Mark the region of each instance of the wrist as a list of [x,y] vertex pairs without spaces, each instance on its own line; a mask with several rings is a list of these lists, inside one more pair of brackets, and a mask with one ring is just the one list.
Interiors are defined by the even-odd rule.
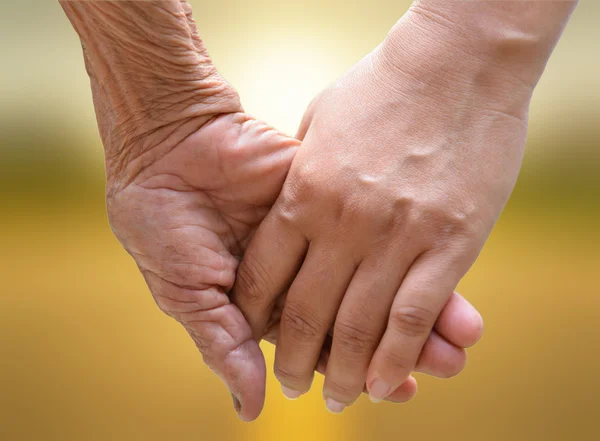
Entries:
[[467,33],[458,25],[439,22],[442,20],[413,7],[390,31],[379,49],[382,59],[399,74],[431,81],[432,85],[440,87],[440,93],[459,91],[462,87],[474,90],[487,96],[501,98],[507,92],[517,93],[522,96],[530,96],[538,79],[524,72],[517,60],[500,54],[506,51],[505,46],[512,43],[498,38],[495,42],[492,36],[487,39]]
[[106,153],[107,173],[110,181],[119,181],[119,186],[132,180],[141,168],[167,152],[217,114],[240,111],[241,107],[237,94],[216,71],[201,42],[187,4],[178,0],[167,0],[156,2],[138,2],[108,1],[96,2],[62,1],[62,5],[82,41],[86,66],[90,78],[99,127]]
[[471,78],[474,72],[479,72],[489,80],[519,83],[533,90],[542,75],[547,62],[578,1],[536,2],[524,1],[502,2],[457,1],[449,0],[416,0],[408,12],[391,30],[384,44],[390,46],[392,52],[399,49],[410,53],[412,48],[402,44],[402,40],[412,33],[415,46],[426,44],[430,52],[427,62],[433,70],[448,70],[460,78],[462,73]]
[[458,2],[450,0],[417,0],[406,15],[396,24],[377,51],[384,65],[399,76],[409,76],[428,86],[437,87],[440,95],[465,92],[474,98],[485,97],[499,103],[517,102],[528,103],[534,88],[542,74],[547,61],[577,1],[549,2]]
[[483,58],[457,50],[446,37],[441,37],[421,26],[417,26],[412,23],[405,23],[393,30],[373,54],[373,66],[378,76],[391,91],[404,96],[409,95],[416,104],[429,107],[432,113],[438,112],[459,111],[463,109],[488,109],[513,116],[525,122],[527,118],[528,107],[534,88],[504,70],[490,64]]

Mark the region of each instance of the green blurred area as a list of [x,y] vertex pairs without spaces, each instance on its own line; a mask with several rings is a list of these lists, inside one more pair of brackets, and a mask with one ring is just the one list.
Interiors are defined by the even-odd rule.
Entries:
[[[327,414],[319,392],[320,378],[310,395],[296,402],[284,401],[271,374],[265,413],[255,425],[238,423],[225,388],[208,370],[182,328],[159,313],[133,263],[111,234],[104,210],[104,176],[101,150],[77,39],[56,2],[34,1],[26,8],[16,1],[0,6],[0,242],[0,440],[278,440],[465,440],[598,440],[595,417],[599,414],[600,332],[595,328],[600,318],[600,203],[600,30],[596,25],[600,5],[583,1],[549,65],[532,105],[529,143],[522,174],[512,198],[476,265],[461,284],[460,291],[480,309],[486,321],[486,336],[470,353],[470,364],[460,377],[447,381],[420,377],[420,395],[407,406],[373,405],[363,398],[340,417]],[[409,2],[386,1],[357,4],[331,0],[290,4],[265,0],[251,5],[232,0],[209,5],[193,0],[200,29],[218,68],[237,87],[248,110],[290,132],[312,96],[378,43]],[[299,69],[296,58],[309,65],[314,61],[314,76]]]

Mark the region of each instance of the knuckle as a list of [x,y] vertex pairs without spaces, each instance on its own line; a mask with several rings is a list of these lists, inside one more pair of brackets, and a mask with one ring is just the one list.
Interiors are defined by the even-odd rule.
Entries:
[[428,309],[417,306],[404,305],[392,309],[390,317],[390,326],[399,334],[409,337],[420,337],[426,335],[428,335],[435,321],[435,314]]
[[407,373],[407,374],[414,370],[416,364],[416,360],[411,360],[404,354],[397,351],[387,351],[383,356],[382,360],[383,364],[387,369],[393,371],[391,372]]
[[252,255],[247,254],[239,267],[237,275],[237,292],[242,301],[252,305],[260,304],[264,301],[265,295],[271,286],[269,273],[259,259]]
[[142,271],[156,304],[161,311],[167,315],[174,318],[179,321],[186,317],[201,315],[229,305],[229,299],[226,294],[219,290],[211,288],[207,289],[197,289],[175,284],[165,280],[157,281],[157,276],[149,276],[147,271]]
[[327,376],[325,388],[328,390],[328,395],[332,395],[350,405],[360,396],[363,390],[364,384],[360,382],[343,382],[339,379],[332,376]]
[[306,373],[302,372],[299,370],[290,369],[288,366],[284,366],[276,363],[274,367],[274,374],[278,381],[282,384],[292,386],[296,386],[296,388],[307,381],[310,381],[310,373],[307,377]]
[[191,314],[184,314],[180,322],[188,332],[202,353],[208,355],[224,360],[237,353],[239,348],[245,343],[252,339],[251,331],[247,326],[242,315],[234,305],[229,303],[207,311],[201,311]]
[[282,315],[280,329],[281,333],[293,340],[299,342],[304,342],[319,339],[326,333],[327,328],[324,323],[315,312],[308,307],[297,302],[289,302],[285,307]]
[[473,227],[477,224],[464,212],[457,211],[453,211],[442,218],[438,225],[439,236],[446,239],[460,237],[458,238],[475,239],[477,234],[477,228]]
[[302,183],[295,180],[288,180],[285,185],[277,201],[275,208],[272,212],[276,219],[281,225],[290,226],[296,226],[302,219],[303,213],[305,213],[310,200],[307,196],[312,190]]
[[341,218],[347,207],[346,198],[340,185],[331,185],[330,180],[325,177],[320,166],[308,160],[306,160],[292,171],[278,201],[278,217],[285,223],[296,225],[308,219],[310,213],[321,215],[326,212],[330,218]]
[[284,191],[281,198],[287,207],[293,207],[294,205],[306,203],[314,199],[314,197],[319,195],[320,191],[320,187],[315,179],[314,171],[312,166],[306,162],[294,169],[294,170],[292,175],[285,187]]
[[300,204],[295,202],[294,197],[289,195],[289,191],[283,191],[277,202],[276,209],[272,210],[273,215],[277,221],[282,225],[290,226],[294,226],[298,224],[301,218],[301,214],[303,210],[300,209]]
[[363,355],[372,351],[376,346],[378,337],[365,326],[365,327],[358,326],[346,320],[338,320],[335,325],[333,334],[334,340],[338,348],[344,352],[344,355]]
[[232,285],[235,279],[235,267],[236,263],[231,263],[224,259],[220,259],[214,266],[203,262],[195,262],[187,256],[165,260],[163,259],[158,262],[166,279],[174,281],[178,286],[200,289],[212,285],[217,285],[229,289]]
[[387,230],[393,229],[394,230],[402,230],[406,223],[407,217],[414,209],[417,200],[409,194],[400,191],[399,193],[393,194],[387,198],[388,202],[384,207],[380,207],[384,214],[379,221],[382,224],[379,226]]
[[449,203],[449,200],[437,200],[424,201],[414,204],[410,217],[411,223],[422,231],[426,237],[430,238],[429,242],[438,243],[442,243],[456,237],[463,237],[467,239],[474,239],[480,229],[477,220],[476,209]]

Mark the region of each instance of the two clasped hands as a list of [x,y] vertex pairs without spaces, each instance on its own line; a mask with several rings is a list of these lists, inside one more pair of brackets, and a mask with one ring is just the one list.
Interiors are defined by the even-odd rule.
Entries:
[[518,175],[525,144],[528,107],[536,84],[576,2],[507,2],[418,0],[376,48],[312,102],[294,139],[245,114],[236,91],[223,80],[209,59],[187,2],[176,0],[157,1],[61,1],[82,42],[101,135],[106,150],[107,204],[112,229],[127,251],[133,256],[159,307],[186,327],[210,368],[228,385],[240,418],[248,422],[259,416],[264,400],[266,367],[259,343],[263,338],[276,344],[275,373],[286,396],[294,399],[309,391],[315,370],[325,375],[323,395],[329,410],[339,413],[365,392],[374,401],[408,402],[416,393],[415,371],[441,377],[455,376],[465,366],[465,349],[478,341],[484,328],[480,314],[454,290],[476,258],[509,197]]

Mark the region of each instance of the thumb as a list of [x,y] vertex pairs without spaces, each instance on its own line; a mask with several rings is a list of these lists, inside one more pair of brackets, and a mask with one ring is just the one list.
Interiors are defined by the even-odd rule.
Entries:
[[246,422],[252,421],[260,415],[265,401],[266,373],[265,360],[257,341],[252,338],[252,331],[238,308],[232,304],[222,288],[214,286],[207,286],[202,289],[178,286],[148,271],[141,271],[160,309],[168,315],[174,318],[184,326],[200,351],[206,364],[220,377],[231,393],[235,409],[240,419]]

